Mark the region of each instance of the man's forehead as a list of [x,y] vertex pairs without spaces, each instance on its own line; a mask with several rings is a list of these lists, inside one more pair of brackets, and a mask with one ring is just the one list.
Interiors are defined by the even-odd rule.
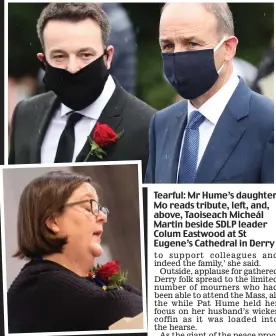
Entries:
[[159,35],[159,39],[162,40],[166,39],[170,40],[182,39],[191,40],[198,39],[203,40],[213,33],[213,31],[211,27],[205,28],[200,26],[196,26],[193,28],[184,27],[178,26],[171,27],[173,26],[169,27],[160,28]]
[[188,17],[186,21],[186,19],[182,17],[183,18],[177,18],[160,22],[159,33],[160,38],[165,37],[176,38],[180,36],[184,38],[191,39],[194,37],[199,38],[205,38],[203,37],[209,38],[216,33],[217,27],[215,20],[213,24],[205,20],[190,20]]
[[64,36],[78,38],[76,39],[82,38],[82,39],[86,38],[89,39],[93,38],[94,40],[101,38],[101,34],[102,35],[100,26],[95,22],[89,19],[81,20],[76,22],[67,20],[50,20],[45,26],[43,31],[43,35],[44,39],[49,38],[58,40],[60,39],[64,39]]
[[189,3],[181,2],[175,2],[171,3],[167,3],[164,7],[160,16],[167,15],[174,13],[178,13],[181,15],[187,13],[190,15],[194,13],[199,13],[205,15],[203,14],[207,11],[205,7],[202,3],[188,2]]
[[160,32],[165,29],[175,29],[175,30],[184,28],[189,29],[214,29],[217,25],[216,19],[213,13],[207,11],[203,5],[192,3],[172,3],[167,5],[161,15],[160,22]]

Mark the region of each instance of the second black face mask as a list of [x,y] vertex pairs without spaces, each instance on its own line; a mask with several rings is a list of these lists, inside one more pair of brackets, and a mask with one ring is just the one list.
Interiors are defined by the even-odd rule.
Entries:
[[53,67],[46,61],[45,70],[45,75],[43,80],[47,88],[53,91],[58,97],[63,104],[75,111],[80,111],[93,103],[101,94],[109,74],[109,72],[104,64],[103,55],[75,73],[71,73],[64,69]]

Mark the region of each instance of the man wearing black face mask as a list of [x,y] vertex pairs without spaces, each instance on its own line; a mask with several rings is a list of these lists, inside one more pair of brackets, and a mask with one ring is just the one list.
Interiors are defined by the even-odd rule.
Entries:
[[185,100],[169,107],[157,113],[152,119],[150,130],[150,152],[145,183],[274,183],[274,106],[272,101],[252,91],[243,80],[233,73],[232,59],[234,58],[238,41],[234,34],[234,28],[232,14],[226,3],[168,3],[163,7],[160,23],[160,42],[162,53],[164,73],[173,87]]
[[[106,15],[99,5],[91,3],[50,3],[41,13],[37,26],[38,35],[44,52],[37,55],[45,70],[44,83],[50,91],[19,103],[15,109],[13,118],[9,160],[9,164],[48,163],[58,163],[92,161],[98,161],[141,160],[143,169],[145,171],[148,155],[148,134],[149,122],[155,111],[143,102],[126,92],[109,73],[111,67],[114,50],[113,46],[107,46],[110,30],[110,26]],[[121,138],[115,138],[120,132]],[[98,151],[92,150],[96,146]],[[94,144],[92,149],[92,140]]]

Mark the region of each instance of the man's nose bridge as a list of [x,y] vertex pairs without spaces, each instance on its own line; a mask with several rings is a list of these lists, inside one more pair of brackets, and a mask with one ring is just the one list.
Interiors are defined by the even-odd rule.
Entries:
[[174,52],[184,52],[188,50],[186,42],[184,40],[180,40],[182,39],[178,37],[176,38],[175,39],[175,48]]
[[178,45],[175,45],[174,53],[175,51],[175,53],[180,52],[184,52],[188,51],[188,50],[187,46],[180,44],[176,44]]
[[79,69],[78,61],[76,55],[75,55],[71,54],[73,55],[69,55],[68,59],[67,70],[68,71],[72,73],[74,73],[78,71]]
[[178,43],[177,43],[174,50],[175,53],[180,52],[186,51],[184,46]]

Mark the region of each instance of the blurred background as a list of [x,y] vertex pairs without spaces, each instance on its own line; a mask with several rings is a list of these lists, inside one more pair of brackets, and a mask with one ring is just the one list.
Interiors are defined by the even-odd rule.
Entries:
[[[37,177],[51,171],[61,170],[66,171],[74,171],[86,175],[91,176],[92,180],[98,185],[97,191],[100,199],[100,203],[108,208],[110,212],[107,223],[104,226],[104,233],[102,237],[103,255],[97,259],[97,263],[104,263],[110,260],[119,260],[121,264],[122,269],[128,270],[128,282],[138,288],[142,290],[142,273],[140,237],[139,189],[138,176],[138,164],[130,164],[128,165],[116,165],[69,167],[47,168],[43,167],[37,168],[18,168],[14,169],[8,168],[3,170],[4,196],[4,215],[7,286],[9,288],[12,282],[26,262],[12,257],[17,248],[17,214],[20,197],[23,190],[28,183]],[[125,184],[129,187],[124,188]]]
[[[102,3],[101,5],[108,15],[112,29],[109,43],[115,46],[115,54],[112,69],[112,73],[126,90],[140,98],[153,107],[159,110],[175,102],[178,98],[172,88],[163,77],[160,50],[158,42],[158,30],[160,14],[162,3]],[[239,40],[237,55],[234,63],[235,71],[244,78],[248,85],[256,91],[274,99],[274,45],[273,41],[274,23],[274,3],[229,3],[234,17],[235,33]],[[9,92],[9,116],[11,117],[14,107],[20,100],[43,91],[43,72],[35,56],[41,49],[36,33],[36,22],[42,9],[47,3],[8,3],[8,20],[9,48],[8,52]]]

